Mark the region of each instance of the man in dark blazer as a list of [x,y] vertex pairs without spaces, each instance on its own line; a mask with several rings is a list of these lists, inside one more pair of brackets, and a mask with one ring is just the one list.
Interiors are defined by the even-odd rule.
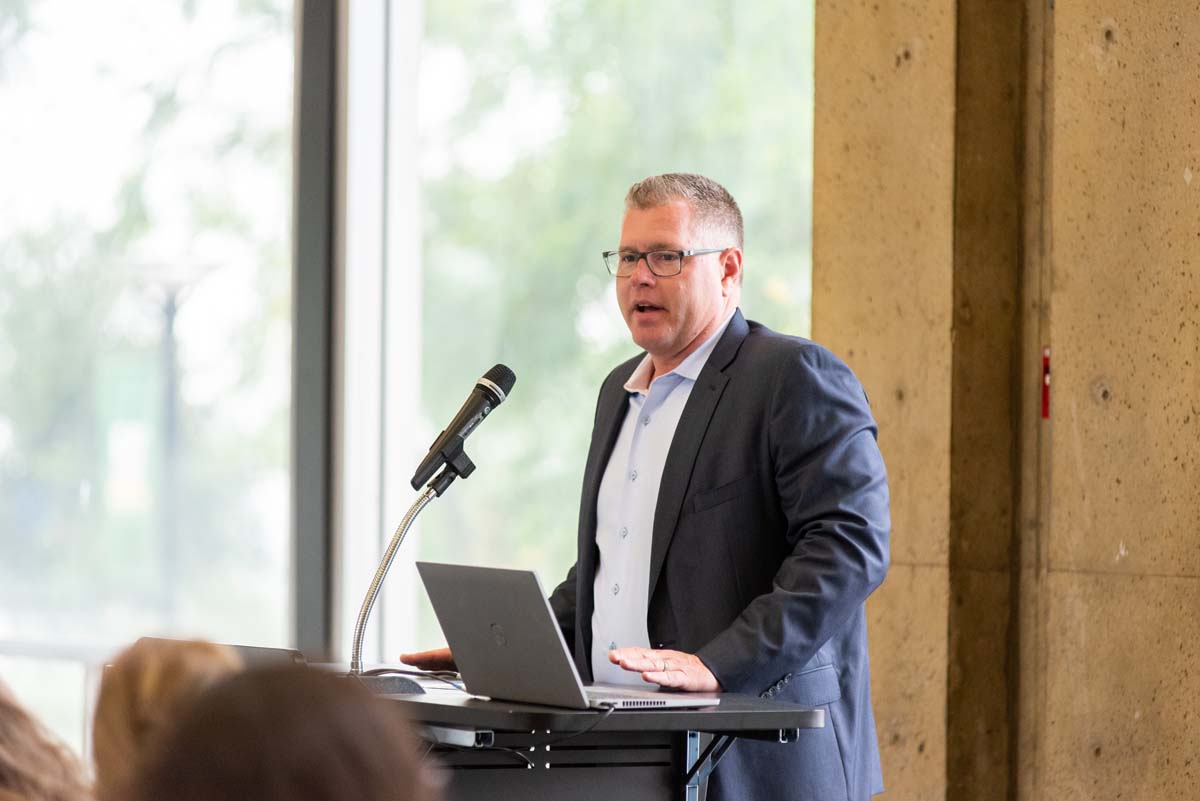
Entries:
[[[890,524],[886,475],[865,393],[850,369],[829,351],[807,340],[781,335],[744,318],[738,308],[742,275],[742,218],[734,199],[718,184],[700,176],[673,174],[648,178],[629,190],[618,250],[605,253],[622,315],[642,353],[614,369],[601,386],[584,477],[579,519],[577,562],[549,599],[584,680],[647,682],[681,690],[749,693],[827,710],[827,725],[788,745],[737,741],[709,779],[711,801],[862,801],[883,790],[870,692],[864,602],[887,573]],[[432,661],[405,655],[405,661],[432,667]]]

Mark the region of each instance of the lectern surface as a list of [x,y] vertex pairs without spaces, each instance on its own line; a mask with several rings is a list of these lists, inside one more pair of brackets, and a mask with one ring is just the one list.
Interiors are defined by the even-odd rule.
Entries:
[[786,729],[821,728],[825,723],[825,711],[746,695],[721,693],[719,705],[692,709],[616,710],[598,723],[596,718],[603,713],[593,710],[575,710],[476,698],[454,690],[437,690],[419,696],[405,695],[381,696],[401,703],[411,718],[439,725],[485,728],[501,731],[528,731],[534,729],[568,732],[589,728],[593,731],[648,731],[761,732]]

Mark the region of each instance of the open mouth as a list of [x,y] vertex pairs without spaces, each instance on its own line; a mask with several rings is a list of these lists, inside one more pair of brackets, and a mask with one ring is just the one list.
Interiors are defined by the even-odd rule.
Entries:
[[659,311],[663,311],[662,307],[646,303],[635,304],[634,309],[637,312],[643,313]]

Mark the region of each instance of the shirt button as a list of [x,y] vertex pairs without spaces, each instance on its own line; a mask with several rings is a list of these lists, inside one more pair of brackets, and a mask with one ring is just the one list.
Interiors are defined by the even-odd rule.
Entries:
[[615,642],[616,641],[610,641],[609,646],[609,650],[612,651],[612,650],[616,650],[617,646]]
[[612,587],[612,593],[614,596],[618,594],[620,590],[619,584],[614,583]]
[[641,421],[644,426],[649,424],[651,419],[649,415],[644,415],[646,416],[643,416]]
[[630,479],[631,481],[635,481],[638,475],[637,471],[635,470],[630,473]]
[[628,531],[627,527],[622,527],[619,533],[622,540],[628,536]]

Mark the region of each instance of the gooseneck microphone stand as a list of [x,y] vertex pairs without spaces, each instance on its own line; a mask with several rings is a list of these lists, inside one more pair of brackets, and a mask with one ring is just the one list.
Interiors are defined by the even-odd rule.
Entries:
[[363,673],[362,646],[369,617],[394,558],[406,534],[420,512],[436,497],[440,497],[456,478],[469,476],[475,467],[463,449],[463,438],[455,436],[440,452],[446,468],[431,480],[405,515],[390,541],[367,591],[357,619],[354,633],[349,676],[381,685],[376,690],[381,692],[418,694],[423,692],[419,684],[402,676],[390,675],[373,676]]

